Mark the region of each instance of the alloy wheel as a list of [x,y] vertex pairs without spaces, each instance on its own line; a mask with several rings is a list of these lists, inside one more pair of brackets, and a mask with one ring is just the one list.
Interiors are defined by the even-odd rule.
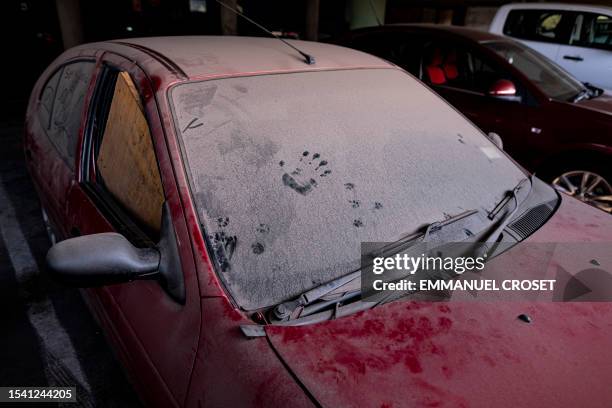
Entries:
[[588,171],[570,171],[563,174],[553,180],[552,185],[558,190],[611,214],[612,214],[612,187],[606,179],[598,174]]

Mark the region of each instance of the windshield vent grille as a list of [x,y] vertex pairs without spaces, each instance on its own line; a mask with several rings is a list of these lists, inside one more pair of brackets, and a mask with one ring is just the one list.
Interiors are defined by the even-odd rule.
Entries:
[[515,221],[508,226],[509,229],[524,239],[538,229],[550,216],[554,208],[556,201],[551,201],[532,208]]

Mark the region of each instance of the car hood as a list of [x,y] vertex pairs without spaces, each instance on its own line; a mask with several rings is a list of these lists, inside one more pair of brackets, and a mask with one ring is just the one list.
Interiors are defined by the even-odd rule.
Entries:
[[[270,343],[295,377],[319,404],[329,407],[377,407],[430,406],[434,407],[489,406],[612,406],[612,347],[612,303],[578,302],[427,302],[398,301],[339,319],[301,327],[265,326]],[[565,196],[555,215],[536,233],[501,256],[512,256],[520,266],[522,246],[525,242],[544,242],[559,241],[585,243],[612,242],[612,217]],[[605,260],[599,250],[589,254],[587,245],[574,261],[585,264],[596,256],[601,269],[612,271],[612,253]],[[529,324],[516,317],[527,314],[532,320]]]

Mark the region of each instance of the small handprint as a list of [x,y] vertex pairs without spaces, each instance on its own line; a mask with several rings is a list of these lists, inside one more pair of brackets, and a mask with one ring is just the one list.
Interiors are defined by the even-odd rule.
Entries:
[[[320,153],[315,153],[311,155],[308,151],[304,151],[300,157],[298,164],[292,171],[284,173],[282,177],[283,184],[297,192],[303,195],[310,193],[318,184],[317,179],[328,176],[333,172],[327,167],[329,163],[325,160],[320,159]],[[285,162],[281,160],[279,163],[280,167],[285,167]]]

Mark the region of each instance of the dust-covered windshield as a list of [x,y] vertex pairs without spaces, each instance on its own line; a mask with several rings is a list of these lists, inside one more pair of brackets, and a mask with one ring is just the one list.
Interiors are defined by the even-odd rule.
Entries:
[[312,72],[230,78],[180,84],[171,91],[171,99],[192,189],[203,227],[220,276],[236,302],[246,310],[255,310],[292,298],[306,290],[360,268],[360,242],[391,242],[431,222],[472,209],[490,209],[525,175],[481,133],[438,97],[412,77],[396,69],[363,69]]

